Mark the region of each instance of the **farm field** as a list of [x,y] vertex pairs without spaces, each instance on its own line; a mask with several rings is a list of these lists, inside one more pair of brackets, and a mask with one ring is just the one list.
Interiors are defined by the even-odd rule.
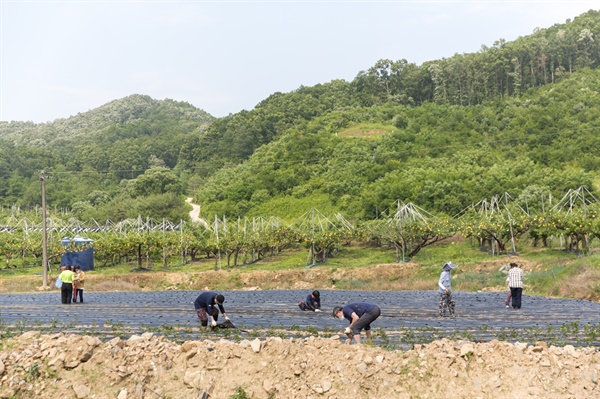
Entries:
[[[0,341],[0,398],[170,398],[177,397],[246,398],[393,398],[437,397],[443,393],[447,398],[515,398],[525,393],[531,397],[568,398],[595,398],[598,392],[597,381],[600,371],[599,333],[600,304],[589,301],[524,297],[524,308],[519,311],[503,308],[503,293],[456,293],[458,318],[436,318],[436,291],[409,291],[397,292],[332,290],[322,292],[325,311],[320,313],[299,311],[294,301],[304,294],[304,290],[226,291],[226,309],[235,324],[248,330],[199,331],[192,307],[196,291],[89,293],[84,303],[60,305],[56,293],[0,295],[5,335],[9,330],[16,334]],[[376,301],[383,309],[382,316],[373,323],[375,341],[361,345],[344,346],[340,331],[347,323],[332,318],[327,308],[350,299]]]
[[[149,398],[198,397],[210,393],[210,398],[398,398],[439,397],[443,389],[448,398],[515,398],[525,392],[531,397],[568,398],[593,398],[598,394],[600,305],[597,299],[597,254],[582,256],[558,250],[526,248],[517,256],[493,256],[458,240],[424,249],[414,261],[388,264],[394,252],[351,245],[318,266],[306,267],[306,251],[292,249],[252,264],[235,267],[218,266],[213,259],[165,268],[155,265],[140,270],[135,263],[89,271],[84,304],[61,305],[58,289],[40,290],[40,270],[5,270],[0,288],[0,307],[3,339],[0,354],[0,398]],[[373,342],[349,346],[343,345],[344,322],[331,317],[329,307],[353,300],[374,301],[382,307],[383,314],[374,324]],[[226,311],[238,328],[215,332],[199,329],[192,303],[200,290],[213,289],[226,293]],[[441,264],[449,258],[460,264],[452,278],[458,318],[437,318],[437,281]],[[505,308],[505,276],[499,269],[512,260],[522,265],[526,273],[523,310],[513,311]],[[322,290],[324,313],[301,312],[295,304],[314,288]],[[50,283],[57,276],[50,272]]]

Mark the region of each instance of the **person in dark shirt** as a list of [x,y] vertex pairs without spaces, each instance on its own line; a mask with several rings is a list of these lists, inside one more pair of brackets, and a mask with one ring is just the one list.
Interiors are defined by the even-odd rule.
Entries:
[[304,311],[308,311],[321,312],[320,293],[317,289],[310,294],[308,294],[305,300],[298,303],[299,308]]
[[224,296],[211,291],[206,291],[199,295],[194,302],[194,306],[199,320],[202,326],[207,327],[210,319],[210,326],[214,328],[217,324],[219,311],[222,313],[226,321],[230,321],[225,312],[223,304],[224,300]]
[[72,271],[70,266],[61,266],[62,273],[57,277],[62,281],[61,292],[61,299],[63,304],[71,304],[73,295],[73,283],[75,275]]
[[360,333],[364,328],[367,339],[371,339],[371,323],[379,317],[381,313],[380,309],[376,304],[362,302],[348,304],[342,307],[340,306],[333,307],[333,317],[340,319],[347,319],[350,323],[345,332],[349,339],[345,342],[348,344],[354,339],[357,344],[361,343]]

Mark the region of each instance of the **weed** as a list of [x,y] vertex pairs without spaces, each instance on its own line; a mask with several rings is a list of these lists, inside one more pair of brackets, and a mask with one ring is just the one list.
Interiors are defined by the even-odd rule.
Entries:
[[248,334],[248,338],[255,338],[259,337],[259,334],[257,330],[249,330]]
[[40,372],[40,365],[37,363],[33,363],[27,370],[26,381],[32,381],[40,377],[41,373]]
[[248,395],[242,387],[238,386],[237,388],[236,386],[234,393],[230,398],[231,399],[250,399],[250,395],[249,397]]
[[310,325],[306,327],[307,332],[315,336],[319,336],[319,333],[317,328],[311,325]]
[[48,367],[46,367],[46,377],[49,379],[55,379],[58,375],[56,371],[52,368]]
[[27,322],[24,320],[20,320],[16,322],[15,327],[18,335],[20,335],[25,331],[26,331],[27,326]]

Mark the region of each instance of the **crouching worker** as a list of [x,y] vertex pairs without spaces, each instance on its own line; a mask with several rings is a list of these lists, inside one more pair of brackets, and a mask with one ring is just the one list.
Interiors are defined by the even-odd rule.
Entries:
[[344,306],[343,307],[337,306],[333,308],[333,318],[346,319],[351,322],[345,330],[345,334],[349,337],[345,344],[350,344],[353,339],[354,339],[357,345],[361,343],[360,333],[364,328],[367,339],[371,339],[371,323],[379,317],[381,313],[380,308],[374,304],[363,302],[356,303],[351,303]]
[[320,293],[317,289],[307,296],[305,301],[300,301],[298,304],[299,308],[304,311],[308,311],[321,312]]
[[220,311],[227,322],[229,319],[225,312],[223,304],[224,300],[224,296],[211,291],[206,291],[199,295],[195,301],[194,304],[197,315],[200,322],[203,327],[208,327],[209,323],[211,327],[216,327]]

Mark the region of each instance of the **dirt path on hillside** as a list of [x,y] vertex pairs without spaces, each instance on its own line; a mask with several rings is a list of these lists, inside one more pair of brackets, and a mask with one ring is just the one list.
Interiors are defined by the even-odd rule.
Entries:
[[191,205],[193,209],[189,213],[190,218],[192,222],[195,222],[200,223],[206,226],[207,228],[208,224],[204,219],[200,217],[201,206],[192,202],[193,198],[189,197],[185,201]]
[[193,209],[189,213],[190,218],[193,222],[197,222],[201,220],[199,216],[201,208],[200,205],[192,203],[193,199],[193,198],[190,197],[186,199],[186,202],[190,204],[191,205]]

